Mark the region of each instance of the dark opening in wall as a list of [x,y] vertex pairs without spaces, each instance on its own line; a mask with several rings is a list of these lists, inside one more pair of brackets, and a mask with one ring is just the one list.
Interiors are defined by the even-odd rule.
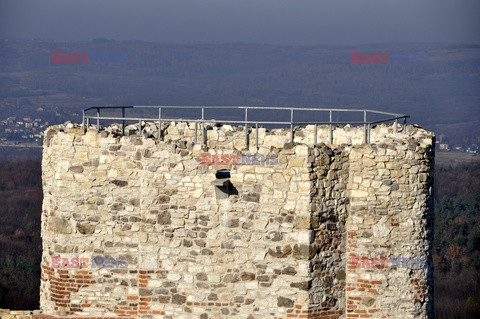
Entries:
[[226,178],[230,178],[230,172],[227,170],[220,170],[216,172],[216,178],[219,179]]
[[216,180],[211,183],[215,186],[215,191],[217,199],[225,199],[229,197],[227,196],[233,195],[237,195],[238,193],[237,189],[232,184],[229,179],[231,175],[230,176],[230,171],[226,170],[220,170],[216,172],[215,177],[216,175]]

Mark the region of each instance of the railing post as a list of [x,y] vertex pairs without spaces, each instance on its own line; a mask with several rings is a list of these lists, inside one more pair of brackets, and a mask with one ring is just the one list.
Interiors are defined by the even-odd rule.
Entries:
[[255,123],[256,129],[256,147],[258,151],[258,149],[259,145],[258,147],[259,142],[257,141],[259,141],[258,134],[258,122]]
[[85,132],[85,110],[82,110],[82,128]]
[[100,115],[100,108],[96,108],[97,110],[97,130],[99,133],[100,129],[100,117],[99,119]]
[[122,123],[122,136],[126,135],[125,134],[125,123],[126,125],[125,118],[125,107],[122,107],[122,120],[123,118]]
[[370,144],[371,132],[371,125],[369,122],[368,127],[367,142],[367,144]]
[[204,109],[202,106],[202,145],[206,146],[207,139],[205,127],[204,116]]
[[329,113],[329,138],[330,144],[333,144],[333,135],[332,118],[332,111],[330,108]]
[[317,143],[317,123],[315,123],[314,128],[314,145],[318,144]]
[[194,137],[194,144],[198,143],[197,142],[197,133],[198,135],[197,130],[198,123],[196,120],[195,122]]
[[294,112],[293,108],[291,108],[290,121],[291,138],[291,143],[293,143],[294,139],[294,131],[293,126]]
[[366,125],[367,119],[367,111],[364,110],[363,112],[364,114],[364,120],[363,118],[364,123],[363,128],[364,126],[364,143],[367,144],[368,144],[367,129],[367,123]]
[[404,125],[403,123],[402,133],[405,134],[406,132],[406,127],[407,117],[402,118],[404,119]]
[[159,115],[158,113],[159,120],[158,135],[157,133],[158,137],[158,140],[161,140],[162,138],[162,120],[161,122],[162,116],[162,109],[160,106],[159,111]]
[[248,149],[249,147],[249,143],[248,126],[248,108],[245,108],[245,148]]

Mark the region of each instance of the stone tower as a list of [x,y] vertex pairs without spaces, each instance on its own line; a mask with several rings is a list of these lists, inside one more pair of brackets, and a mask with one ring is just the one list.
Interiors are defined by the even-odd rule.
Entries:
[[[327,140],[328,126],[296,128],[293,143],[286,129],[252,131],[247,146],[242,128],[228,125],[212,125],[206,132],[206,145],[191,143],[196,138],[193,122],[166,122],[161,139],[136,134],[133,128],[127,136],[120,136],[112,126],[99,132],[91,126],[88,130],[69,126],[54,126],[46,130],[42,163],[44,194],[42,221],[43,251],[41,289],[41,310],[45,318],[310,318],[433,318],[432,269],[418,260],[431,261],[432,220],[432,179],[434,135],[418,127],[408,126],[405,133],[397,132],[396,126],[382,124],[371,129],[370,144],[364,143],[363,129],[348,126],[335,128],[332,142]],[[315,130],[318,143],[314,145]]]

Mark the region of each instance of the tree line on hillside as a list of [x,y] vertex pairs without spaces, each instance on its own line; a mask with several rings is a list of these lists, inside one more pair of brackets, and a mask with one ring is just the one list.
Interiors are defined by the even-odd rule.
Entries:
[[474,162],[458,166],[440,166],[435,168],[435,214],[433,251],[434,255],[435,309],[437,319],[452,318],[480,318],[480,168],[480,162]]

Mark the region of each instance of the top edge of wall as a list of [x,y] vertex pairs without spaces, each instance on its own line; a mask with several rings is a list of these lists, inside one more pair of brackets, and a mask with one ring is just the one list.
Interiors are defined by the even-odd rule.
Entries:
[[[415,124],[407,125],[404,130],[403,125],[385,124],[374,125],[370,130],[370,143],[365,143],[365,130],[363,126],[356,126],[346,125],[333,127],[333,143],[330,142],[330,125],[317,125],[317,144],[325,144],[333,148],[384,144],[391,145],[416,144],[423,148],[431,147],[435,142],[435,134]],[[120,124],[114,124],[99,129],[93,124],[85,131],[80,124],[68,123],[48,127],[45,132],[45,144],[49,146],[48,142],[56,133],[61,132],[71,135],[82,136],[86,134],[98,134],[102,137],[122,137],[122,128]],[[184,141],[191,142],[196,138],[196,144],[202,144],[202,131],[199,126],[195,136],[195,122],[170,122],[162,124],[162,142],[173,142]],[[267,145],[282,148],[291,143],[291,128],[269,129],[258,127],[259,145]],[[245,126],[219,125],[206,123],[207,141],[217,138],[221,135],[226,135],[232,139],[245,141]],[[158,141],[158,122],[142,122],[141,130],[139,130],[140,123],[126,125],[124,137],[135,136]],[[310,147],[314,147],[314,125],[308,125],[304,127],[294,127],[294,144],[303,144]],[[256,144],[256,128],[249,127],[249,142],[251,146]]]

